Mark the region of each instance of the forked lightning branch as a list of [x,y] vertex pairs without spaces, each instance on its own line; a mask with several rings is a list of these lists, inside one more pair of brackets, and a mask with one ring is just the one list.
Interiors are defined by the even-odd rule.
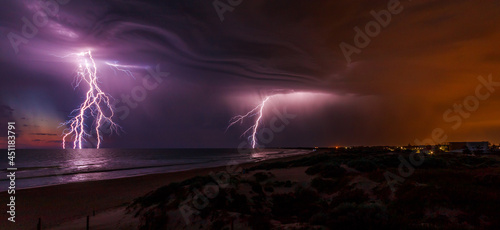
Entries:
[[[71,114],[75,114],[70,120],[63,123],[62,126],[70,126],[64,131],[62,143],[64,150],[66,147],[66,143],[67,139],[72,139],[73,149],[82,149],[83,144],[87,139],[92,137],[90,129],[94,129],[96,133],[96,137],[97,143],[96,148],[98,149],[101,143],[102,137],[100,128],[106,123],[110,124],[109,128],[113,131],[117,130],[119,126],[113,122],[114,112],[111,105],[110,98],[106,93],[102,91],[98,84],[97,65],[93,58],[90,50],[85,52],[75,53],[65,56],[77,56],[79,60],[77,76],[75,83],[75,88],[81,85],[81,83],[85,83],[88,87],[85,97],[85,101],[76,109]],[[94,118],[93,121],[88,118]]]

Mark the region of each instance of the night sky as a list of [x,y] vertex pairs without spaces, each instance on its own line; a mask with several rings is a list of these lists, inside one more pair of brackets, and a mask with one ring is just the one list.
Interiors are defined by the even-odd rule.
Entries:
[[[0,12],[0,66],[2,82],[0,86],[0,143],[6,144],[6,122],[15,120],[18,132],[17,146],[27,148],[61,148],[62,122],[70,118],[70,114],[83,100],[86,89],[84,84],[74,90],[75,71],[78,65],[74,58],[64,55],[91,50],[98,66],[99,86],[115,99],[115,121],[124,129],[119,133],[104,137],[102,148],[238,147],[247,138],[239,136],[251,125],[254,118],[225,130],[232,116],[249,112],[267,96],[280,94],[268,102],[260,127],[269,129],[277,111],[294,115],[280,131],[274,132],[265,147],[379,145],[405,145],[431,137],[436,127],[443,130],[447,141],[485,140],[500,143],[500,83],[491,84],[486,88],[479,78],[500,82],[500,18],[498,1],[388,1],[352,0],[336,1],[244,0],[233,6],[226,0],[174,0],[152,1],[126,0],[53,0],[50,8],[42,6],[45,1],[2,1]],[[370,43],[356,48],[357,27],[366,34],[365,25],[376,20],[372,13],[393,11],[390,21],[378,31],[371,31]],[[341,48],[344,42],[354,49],[347,60]],[[113,69],[105,63],[121,64],[130,74]],[[27,21],[36,24],[36,33],[28,27],[23,30]],[[453,111],[461,105],[463,113]],[[123,97],[133,100],[128,105]],[[90,142],[84,147],[95,147]],[[149,76],[159,70],[156,77]]]

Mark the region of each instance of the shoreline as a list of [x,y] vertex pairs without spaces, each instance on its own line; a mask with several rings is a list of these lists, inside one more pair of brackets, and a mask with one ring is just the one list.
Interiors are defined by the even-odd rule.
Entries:
[[[207,175],[211,172],[226,171],[228,165],[215,167],[195,169],[184,171],[152,174],[95,181],[76,182],[64,184],[21,189],[16,191],[16,223],[12,223],[8,222],[3,229],[32,229],[36,228],[38,222],[38,218],[41,218],[43,228],[54,227],[63,223],[77,219],[88,215],[92,215],[93,211],[98,213],[121,207],[128,204],[137,198],[168,184],[185,180],[197,176],[202,176]],[[323,151],[311,152],[305,154],[272,159],[256,162],[252,162],[237,164],[241,168],[249,168],[262,163],[298,159],[318,153]],[[8,198],[8,192],[4,191],[0,193],[1,199],[6,202]],[[8,216],[6,212],[2,212],[0,218],[6,221]]]
[[[72,181],[52,184],[36,185],[28,187],[24,187],[20,188],[16,185],[16,191],[38,188],[61,185],[66,184],[86,182],[94,181],[109,180],[126,178],[135,177],[158,174],[174,173],[176,172],[189,171],[197,169],[209,168],[213,168],[222,167],[228,163],[219,162],[221,163],[209,165],[199,165],[202,167],[194,168],[172,169],[168,170],[168,169],[162,171],[156,172],[138,172],[133,174],[127,175],[113,176],[101,179],[92,179],[81,181]],[[114,172],[134,170],[145,169],[162,168],[172,166],[180,166],[189,165],[204,164],[202,163],[182,163],[180,164],[154,165],[152,166],[141,166],[125,168],[107,169],[90,171],[68,172],[55,175],[54,174],[33,176],[23,177],[16,177],[17,184],[23,184],[22,180],[29,180],[41,178],[49,178],[58,176],[79,175],[84,175],[96,173],[101,173]],[[300,156],[311,153],[311,149],[290,149],[293,150],[300,150],[304,153],[298,154],[285,156],[283,157],[273,158],[266,160],[261,160],[253,162],[252,161],[244,162],[240,163],[240,164],[264,162],[270,160],[279,159],[296,156]],[[9,191],[6,189],[4,190],[0,190],[0,194]],[[2,179],[0,182],[8,182],[8,179]],[[6,188],[3,185],[1,189]],[[6,172],[6,170],[2,170]]]

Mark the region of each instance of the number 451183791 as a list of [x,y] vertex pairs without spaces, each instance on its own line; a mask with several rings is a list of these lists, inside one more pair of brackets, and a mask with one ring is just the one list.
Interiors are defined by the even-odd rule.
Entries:
[[15,122],[8,122],[8,154],[9,164],[10,166],[14,166],[15,165],[14,161],[15,155],[15,132],[12,130],[15,130]]

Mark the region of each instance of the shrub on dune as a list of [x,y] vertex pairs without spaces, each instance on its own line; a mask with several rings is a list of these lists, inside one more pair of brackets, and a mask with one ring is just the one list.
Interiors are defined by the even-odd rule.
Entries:
[[372,161],[365,159],[361,158],[363,159],[349,161],[346,165],[357,170],[361,172],[372,172],[378,169],[378,166]]
[[334,178],[339,177],[345,174],[346,170],[343,168],[336,164],[330,163],[326,163],[328,164],[318,164],[310,167],[304,172],[309,175],[315,175],[319,173],[324,177],[327,178]]

